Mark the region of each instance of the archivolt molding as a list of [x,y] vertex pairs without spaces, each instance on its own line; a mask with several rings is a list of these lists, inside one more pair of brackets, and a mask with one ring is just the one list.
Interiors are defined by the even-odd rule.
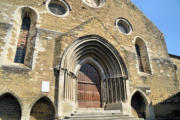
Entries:
[[78,72],[83,64],[84,64],[88,63],[93,65],[96,69],[97,71],[98,69],[98,71],[101,75],[100,74],[101,78],[101,79],[105,79],[105,74],[103,69],[100,64],[91,57],[88,57],[86,58],[78,63],[78,64],[75,70],[75,74],[77,77]]
[[124,63],[118,52],[115,49],[115,48],[103,38],[99,36],[95,35],[88,35],[90,36],[85,36],[80,38],[72,43],[66,50],[63,56],[62,60],[60,64],[61,68],[66,69],[73,73],[76,73],[76,68],[78,64],[79,63],[86,58],[90,57],[99,63],[105,71],[103,72],[107,75],[105,76],[110,78],[119,77],[123,77],[128,78],[127,71]]
[[92,64],[99,71],[101,79],[101,85],[103,86],[101,91],[103,91],[102,95],[103,99],[102,101],[106,103],[111,103],[124,101],[127,99],[126,82],[128,78],[127,70],[125,66],[124,62],[119,54],[114,47],[103,38],[97,35],[89,35],[87,36],[81,37],[73,42],[66,50],[63,55],[60,65],[61,69],[65,71],[64,74],[64,98],[66,101],[69,100],[76,101],[76,97],[77,92],[76,89],[77,79],[77,75],[78,71],[83,64]]

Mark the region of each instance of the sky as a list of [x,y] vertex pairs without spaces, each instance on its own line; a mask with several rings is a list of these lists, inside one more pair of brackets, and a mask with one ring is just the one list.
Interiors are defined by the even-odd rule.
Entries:
[[157,26],[164,35],[167,47],[169,53],[174,54],[180,56],[180,0],[130,0],[151,20],[156,26]]

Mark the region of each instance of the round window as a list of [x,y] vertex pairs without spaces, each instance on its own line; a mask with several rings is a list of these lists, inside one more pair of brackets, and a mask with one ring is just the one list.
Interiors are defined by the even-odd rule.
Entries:
[[91,7],[96,8],[100,8],[100,7],[104,6],[106,0],[82,0],[84,3]]
[[48,8],[52,14],[53,13],[55,15],[60,16],[64,16],[68,14],[69,10],[69,8],[66,2],[58,0],[51,0],[48,4]]
[[125,19],[124,18],[120,18],[116,20],[116,25],[119,31],[122,33],[126,34],[130,34],[132,32],[132,28],[130,23]]

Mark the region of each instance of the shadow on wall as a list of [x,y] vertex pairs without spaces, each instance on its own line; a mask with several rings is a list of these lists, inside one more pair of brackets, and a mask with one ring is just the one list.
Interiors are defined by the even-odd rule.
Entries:
[[[157,104],[154,106],[155,114],[156,118],[165,118],[167,119],[166,120],[174,120],[172,119],[180,120],[180,92],[178,92],[178,93],[161,102]],[[166,119],[163,119],[164,120],[165,120]]]

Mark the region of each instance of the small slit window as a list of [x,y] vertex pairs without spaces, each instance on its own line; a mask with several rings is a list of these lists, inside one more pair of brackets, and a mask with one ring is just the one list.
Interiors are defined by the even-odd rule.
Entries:
[[58,16],[64,16],[68,14],[69,10],[69,8],[66,2],[62,0],[51,0],[48,4],[48,8],[51,13]]
[[103,7],[106,1],[107,0],[82,0],[85,4],[89,6],[94,8],[98,8]]
[[126,34],[130,34],[132,31],[132,26],[131,25],[126,19],[122,18],[118,18],[116,21],[116,26],[121,33]]

